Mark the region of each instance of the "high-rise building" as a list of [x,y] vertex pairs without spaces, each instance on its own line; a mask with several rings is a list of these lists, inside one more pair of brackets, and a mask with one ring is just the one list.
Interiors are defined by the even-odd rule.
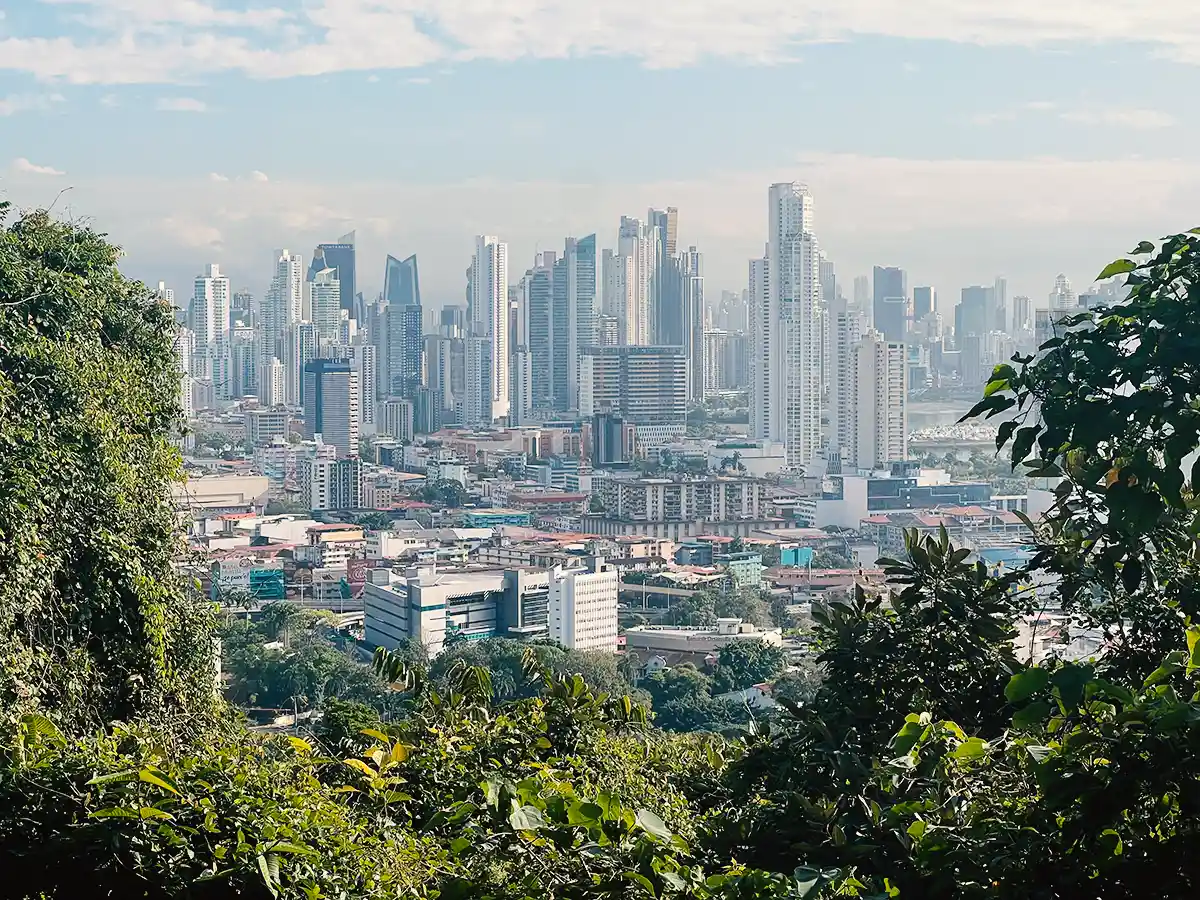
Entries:
[[578,366],[582,350],[596,345],[596,319],[594,309],[596,289],[596,240],[594,234],[582,239],[567,238],[563,255],[555,261],[552,274],[550,341],[551,408],[562,411],[578,409]]
[[278,358],[274,357],[269,361],[260,365],[258,377],[258,397],[260,405],[267,407],[282,406],[286,401],[286,382],[284,365]]
[[616,649],[618,634],[618,587],[619,577],[616,569],[601,558],[589,559],[587,568],[569,569],[556,566],[549,571],[548,637],[568,650],[591,651],[613,653]]
[[962,289],[960,304],[955,311],[955,338],[958,346],[962,350],[962,339],[969,335],[981,336],[991,330],[991,325],[994,308],[994,287],[972,286]]
[[684,315],[682,337],[689,370],[689,399],[696,403],[702,402],[705,395],[705,299],[703,267],[703,255],[693,246],[679,256],[676,266],[682,285]]
[[1034,326],[1031,299],[1026,296],[1018,296],[1013,298],[1011,327],[1006,331],[1015,336],[1019,336],[1027,332],[1032,333]]
[[289,327],[284,336],[283,356],[281,360],[285,369],[285,404],[292,406],[304,406],[304,369],[308,362],[319,357],[319,343],[315,323],[300,321]]
[[993,305],[992,319],[990,323],[990,330],[995,330],[1003,332],[1007,332],[1009,325],[1007,286],[1007,280],[1002,276],[997,276],[994,282],[992,301]]
[[619,319],[615,316],[602,314],[597,320],[597,346],[619,346]]
[[404,398],[390,397],[378,403],[379,410],[377,418],[378,424],[378,433],[402,441],[412,441],[414,436],[414,402]]
[[526,330],[526,344],[529,360],[532,393],[529,401],[531,409],[554,409],[554,396],[553,371],[555,360],[554,301],[554,267],[557,255],[551,251],[537,254],[533,268],[526,271],[518,286],[521,325]]
[[853,305],[861,311],[869,314],[872,300],[872,295],[870,279],[867,275],[859,275],[854,278],[853,287]]
[[625,346],[588,348],[580,359],[580,416],[589,417],[602,412],[609,412],[620,416],[636,427],[639,446],[654,446],[682,438],[686,432],[687,394],[687,361],[682,347]]
[[265,364],[272,358],[283,360],[285,355],[283,346],[288,329],[301,320],[304,303],[305,287],[303,259],[299,254],[291,254],[286,248],[276,251],[274,273],[261,310],[261,333],[260,342],[261,360]]
[[230,280],[221,273],[219,265],[214,263],[207,266],[204,273],[196,277],[191,305],[191,328],[195,335],[195,361],[192,367],[194,377],[213,378],[213,362],[220,348],[227,344],[229,331],[229,312],[231,300]]
[[361,433],[366,434],[376,433],[377,422],[375,397],[380,393],[378,385],[378,361],[375,345],[360,343],[333,345],[326,350],[327,358],[348,361],[352,366],[357,376],[359,391],[359,420]]
[[245,326],[240,326],[230,330],[229,349],[230,372],[229,377],[229,397],[234,398],[257,396],[257,380],[259,359],[261,355],[258,345],[258,333],[255,329]]
[[842,463],[851,468],[875,470],[907,459],[907,368],[904,343],[887,341],[876,329],[870,329],[854,346],[851,353],[850,376],[854,384],[850,409],[848,413],[847,444],[841,448]]
[[254,295],[246,291],[233,292],[230,308],[230,329],[240,324],[247,327],[256,327]]
[[853,431],[855,427],[854,413],[858,388],[856,348],[866,329],[865,312],[853,307],[843,301],[834,305],[830,314],[831,350],[832,361],[829,390],[830,428],[830,445],[835,449],[844,450],[854,442]]
[[1056,279],[1054,289],[1049,296],[1049,308],[1054,319],[1056,320],[1066,315],[1072,315],[1078,312],[1078,298],[1068,278],[1064,274],[1059,274]]
[[311,439],[320,434],[324,443],[335,446],[340,456],[357,457],[359,450],[360,422],[360,395],[357,371],[348,360],[321,359],[309,361],[304,368],[304,391],[305,437]]
[[402,261],[389,255],[386,259],[383,302],[387,326],[387,381],[384,392],[390,396],[413,398],[422,381],[423,322],[417,258],[413,255]]
[[425,342],[426,370],[431,409],[432,431],[444,424],[463,422],[465,418],[466,383],[465,362],[466,358],[465,343],[463,337],[453,337],[441,334],[428,336]]
[[688,314],[686,307],[686,284],[683,264],[678,255],[678,210],[672,207],[665,210],[649,209],[646,224],[655,234],[655,254],[650,305],[651,319],[650,342],[660,346],[685,346],[687,342]]
[[652,293],[655,281],[655,268],[659,253],[660,231],[635,218],[621,217],[618,239],[618,255],[629,262],[617,264],[618,277],[624,276],[626,283],[623,291],[618,292],[618,302],[624,302],[624,331],[622,343],[630,345],[647,345],[651,344],[652,312]]
[[784,443],[787,466],[796,469],[809,465],[821,443],[821,356],[819,247],[813,231],[813,199],[807,187],[796,182],[771,185],[768,198],[769,238],[765,259],[751,262],[750,296],[753,351],[751,401],[751,428],[753,438]]
[[336,269],[339,288],[339,307],[354,318],[358,318],[356,307],[356,233],[352,231],[339,239],[337,243],[324,243],[317,246],[309,269],[308,278],[311,282],[317,273],[329,268]]
[[312,320],[317,330],[318,340],[324,343],[338,343],[342,338],[341,332],[342,314],[340,303],[340,286],[336,269],[327,268],[313,274],[310,281]]
[[907,282],[907,273],[902,269],[895,267],[883,267],[875,266],[873,272],[874,299],[873,304],[873,327],[880,332],[890,341],[904,341],[907,333],[908,299]]
[[913,287],[913,322],[921,322],[929,313],[934,311],[936,303],[935,294],[932,287],[925,286]]
[[354,458],[329,459],[319,458],[308,461],[309,472],[307,480],[310,493],[309,503],[313,511],[362,509],[363,505],[363,466],[361,460]]
[[479,396],[468,400],[469,425],[506,420],[509,414],[510,379],[509,372],[510,359],[508,313],[507,245],[494,236],[478,236],[468,275],[470,329],[474,339],[485,343],[468,350],[468,388]]

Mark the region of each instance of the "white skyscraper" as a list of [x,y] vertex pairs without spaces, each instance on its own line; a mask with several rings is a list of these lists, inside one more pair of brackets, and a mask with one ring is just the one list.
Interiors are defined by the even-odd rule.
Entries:
[[842,449],[843,464],[851,468],[874,470],[907,458],[907,365],[904,342],[888,342],[878,331],[871,329],[854,345],[851,356],[851,376],[856,384],[849,413],[848,442]]
[[284,364],[277,358],[273,358],[268,362],[264,363],[259,367],[258,382],[258,397],[260,405],[268,408],[283,405],[285,401],[285,392],[286,382]]
[[262,337],[260,343],[261,357],[264,364],[272,358],[282,358],[284,354],[282,346],[288,329],[301,320],[305,293],[305,267],[302,255],[289,253],[288,249],[280,249],[275,255],[275,264],[273,277],[262,306]]
[[191,309],[192,328],[195,333],[195,352],[199,365],[193,366],[193,373],[198,377],[212,377],[212,360],[216,355],[218,349],[227,343],[229,328],[231,293],[229,279],[221,274],[219,264],[207,265],[205,273],[195,278]]
[[788,467],[801,468],[812,462],[820,444],[821,371],[820,272],[819,247],[813,231],[813,199],[806,186],[794,183],[773,184],[769,190],[769,240],[765,259],[751,262],[750,292],[753,348],[751,414],[754,438],[784,443]]
[[846,449],[853,443],[854,411],[858,388],[856,357],[856,347],[866,327],[864,311],[850,305],[844,298],[839,298],[827,308],[829,321],[830,363],[828,370],[828,388],[830,416],[830,443],[833,448],[842,450],[845,459]]
[[486,381],[472,382],[468,379],[470,387],[482,391],[477,413],[493,422],[508,418],[510,397],[510,361],[508,307],[507,245],[494,236],[478,236],[469,272],[471,330],[477,338],[487,338],[487,361],[480,360],[480,375],[486,367]]
[[316,326],[319,341],[323,343],[340,343],[343,339],[341,325],[342,321],[341,290],[337,269],[327,268],[315,273],[310,283],[312,316],[312,320]]
[[1049,297],[1049,306],[1052,317],[1056,319],[1064,315],[1078,312],[1078,298],[1068,278],[1061,273],[1056,279],[1054,290]]
[[653,228],[637,218],[621,217],[618,240],[618,256],[627,259],[628,263],[615,265],[619,277],[622,273],[628,282],[622,292],[618,290],[617,301],[625,303],[624,322],[625,339],[622,343],[630,345],[649,345],[651,341],[651,301],[654,291],[656,266],[659,253],[660,229]]

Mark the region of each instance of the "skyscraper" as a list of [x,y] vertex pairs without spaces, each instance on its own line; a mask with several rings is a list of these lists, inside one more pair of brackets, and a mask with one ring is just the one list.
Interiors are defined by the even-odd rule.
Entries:
[[650,345],[652,323],[651,314],[652,294],[660,233],[659,229],[649,227],[636,218],[621,217],[618,240],[618,255],[630,261],[623,266],[618,263],[618,271],[623,273],[632,282],[626,284],[624,294],[624,338],[623,343],[630,345]]
[[969,335],[981,336],[992,330],[991,325],[994,303],[994,288],[979,286],[962,288],[960,303],[955,312],[955,339],[959,350],[963,348],[962,339]]
[[339,304],[341,309],[347,311],[352,318],[357,318],[356,301],[356,271],[355,232],[352,231],[339,239],[337,243],[325,243],[317,245],[307,278],[312,281],[317,273],[328,268],[336,269],[339,286]]
[[866,328],[864,311],[852,307],[844,301],[834,303],[830,310],[831,357],[829,393],[830,401],[830,443],[833,448],[840,450],[847,459],[848,448],[853,443],[854,414],[857,392],[857,381],[855,349]]
[[213,360],[217,358],[219,350],[227,344],[229,331],[229,314],[231,298],[229,277],[222,275],[218,264],[214,263],[207,266],[204,273],[196,277],[191,305],[191,326],[195,336],[195,361],[192,367],[192,376],[200,378],[213,378]]
[[478,420],[470,423],[495,422],[508,418],[510,386],[509,369],[510,363],[509,354],[507,245],[494,236],[478,236],[468,275],[470,329],[475,340],[483,342],[467,348],[468,388],[479,392],[478,402],[468,399],[468,414],[476,416]]
[[1070,281],[1065,275],[1059,274],[1056,279],[1054,288],[1049,297],[1049,306],[1052,316],[1056,320],[1065,315],[1069,315],[1078,312],[1078,302],[1076,293],[1073,289]]
[[702,402],[705,395],[705,300],[703,266],[703,255],[693,246],[678,257],[677,267],[683,290],[683,345],[688,361],[689,400],[696,403]]
[[417,257],[413,255],[402,261],[390,256],[386,258],[383,302],[387,325],[387,394],[413,400],[421,384],[423,339],[422,312]]
[[890,341],[904,341],[907,333],[908,298],[907,285],[907,273],[900,268],[875,266],[873,272],[874,301],[873,306],[873,327],[880,332]]
[[681,439],[686,431],[687,393],[687,363],[681,347],[628,346],[624,347],[595,347],[587,349],[580,359],[580,415],[587,418],[605,412],[617,414],[636,427],[639,445],[646,447]]
[[919,322],[934,310],[935,302],[935,295],[932,287],[924,286],[913,288],[913,318],[914,322]]
[[303,261],[299,254],[291,254],[286,248],[276,251],[273,276],[262,307],[262,333],[260,341],[261,360],[265,364],[273,358],[284,359],[283,345],[284,337],[290,327],[301,320],[305,287]]
[[527,351],[529,355],[531,386],[530,409],[554,409],[554,389],[552,372],[554,367],[553,274],[556,257],[554,251],[537,254],[533,268],[527,270],[519,285],[521,316],[527,330]]
[[819,247],[813,231],[813,198],[805,184],[781,183],[770,186],[768,198],[769,239],[765,259],[752,261],[750,295],[754,357],[752,365],[751,428],[754,438],[784,443],[787,466],[796,469],[810,464],[821,442],[821,360]]
[[341,317],[342,309],[340,305],[341,292],[337,269],[327,268],[313,274],[310,285],[312,314],[312,320],[317,329],[318,341],[332,343],[340,341]]
[[677,254],[678,210],[672,207],[665,210],[648,210],[647,225],[654,233],[655,248],[654,267],[651,278],[651,342],[660,346],[684,346],[687,342],[686,284],[681,261]]
[[907,459],[907,368],[904,343],[887,341],[876,329],[870,329],[852,348],[850,378],[854,386],[846,431],[846,445],[841,448],[844,463],[853,468],[874,470]]
[[1009,320],[1007,290],[1007,280],[1002,276],[997,276],[994,283],[992,300],[993,304],[991,330],[1007,332]]
[[352,363],[346,360],[314,359],[304,366],[304,391],[305,437],[310,439],[320,434],[324,443],[333,445],[337,448],[339,456],[357,457],[359,451],[360,415],[359,405],[361,401],[357,373]]
[[550,367],[552,408],[564,411],[578,408],[579,358],[584,349],[596,345],[596,318],[594,309],[596,289],[596,241],[594,234],[581,239],[566,238],[563,256],[553,266],[550,335]]

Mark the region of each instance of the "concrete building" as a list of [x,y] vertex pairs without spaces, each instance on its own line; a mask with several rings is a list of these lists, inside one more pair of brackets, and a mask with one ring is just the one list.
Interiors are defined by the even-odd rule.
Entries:
[[581,528],[588,533],[607,536],[639,535],[679,540],[703,534],[744,535],[777,524],[768,514],[767,489],[765,483],[753,478],[729,476],[686,477],[682,476],[649,478],[596,474],[592,481],[593,496],[598,499],[604,510],[602,515],[584,515]]
[[903,342],[907,334],[908,300],[907,273],[902,269],[895,267],[883,267],[875,266],[873,272],[873,315],[872,326],[883,335],[888,341]]
[[468,400],[468,424],[490,423],[507,420],[509,413],[510,379],[509,315],[507,245],[494,236],[476,237],[476,248],[468,271],[469,327],[474,340],[469,342],[467,364],[467,388],[476,397]]
[[622,307],[615,312],[620,318],[620,344],[649,346],[652,341],[652,302],[655,285],[657,262],[660,254],[661,230],[638,219],[622,216],[620,222],[618,236],[618,260],[612,269],[618,282],[614,290],[617,304]]
[[378,404],[377,429],[378,434],[389,436],[400,441],[412,441],[414,437],[414,408],[411,400],[394,397],[389,397]]
[[655,446],[681,438],[686,432],[687,396],[687,359],[682,347],[625,346],[589,348],[580,359],[580,415],[586,418],[602,413],[617,415],[635,427],[639,447]]
[[850,400],[849,408],[839,410],[839,419],[847,424],[840,442],[842,464],[851,468],[874,470],[908,458],[907,421],[907,362],[905,356],[905,344],[887,340],[878,330],[871,329],[851,348],[847,380],[853,387],[853,392],[842,400]]
[[196,277],[190,311],[190,324],[195,336],[195,350],[190,374],[196,378],[213,378],[213,362],[227,343],[230,326],[231,287],[228,277],[222,274],[218,264],[214,263],[207,266],[204,273]]
[[383,299],[387,350],[386,359],[380,359],[380,368],[387,371],[378,396],[391,395],[412,399],[421,383],[423,340],[422,309],[417,260],[415,254],[402,261],[389,255],[386,260]]
[[810,464],[821,444],[821,388],[820,379],[822,350],[819,246],[814,233],[812,196],[806,186],[794,183],[771,185],[768,198],[769,240],[764,258],[750,262],[750,330],[753,343],[751,390],[751,437],[784,443],[789,467],[796,469]]
[[762,629],[735,618],[718,619],[715,626],[682,627],[643,625],[625,629],[626,650],[644,662],[652,656],[662,656],[674,664],[688,661],[703,664],[708,657],[715,657],[723,647],[742,641],[761,641],[776,646],[782,646],[782,632],[778,629]]
[[246,446],[250,448],[271,445],[278,439],[287,440],[290,432],[291,414],[286,408],[279,407],[259,408],[244,410],[243,417]]
[[548,606],[548,636],[567,649],[606,652],[614,652],[617,644],[618,630],[618,571],[601,558],[591,558],[586,569],[565,569],[557,565],[550,572]]
[[309,462],[307,484],[311,510],[351,510],[363,508],[363,469],[361,460],[354,458],[316,459]]

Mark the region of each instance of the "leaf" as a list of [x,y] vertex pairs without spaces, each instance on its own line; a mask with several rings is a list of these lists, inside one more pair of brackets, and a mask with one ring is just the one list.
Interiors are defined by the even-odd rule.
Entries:
[[542,811],[528,804],[523,806],[515,806],[509,817],[509,824],[515,831],[531,831],[545,827],[545,820]]
[[1050,704],[1044,701],[1036,701],[1015,713],[1012,720],[1012,727],[1019,730],[1028,730],[1036,726],[1042,725],[1052,710]]
[[655,888],[651,881],[642,874],[632,871],[625,871],[622,876],[640,885],[651,897],[656,896]]
[[1008,441],[1017,427],[1018,423],[1014,420],[1009,420],[1000,424],[997,432],[996,447],[999,451]]
[[961,743],[952,751],[951,756],[956,759],[962,761],[969,761],[981,758],[986,755],[987,749],[987,742],[978,737],[973,737]]
[[1137,264],[1133,261],[1129,259],[1118,259],[1110,264],[1102,270],[1095,280],[1102,281],[1112,277],[1130,272],[1137,268]]
[[301,738],[295,736],[289,735],[288,740],[293,749],[302,754],[307,755],[312,754],[312,745],[307,741]]
[[1144,255],[1154,252],[1155,246],[1151,241],[1141,241],[1134,249],[1130,251],[1131,255]]
[[171,814],[157,808],[144,806],[138,809],[138,816],[143,820],[152,819],[159,819],[173,821],[174,817]]
[[1186,634],[1189,660],[1188,666],[1189,670],[1200,667],[1200,626],[1191,626],[1187,628]]
[[270,844],[267,849],[271,852],[278,853],[289,853],[303,855],[317,855],[318,852],[309,847],[285,841],[277,841]]
[[1108,829],[1100,833],[1098,840],[1099,845],[1109,853],[1114,856],[1122,855],[1123,851],[1123,842],[1118,832],[1112,829]]
[[389,742],[390,738],[384,733],[378,730],[368,728],[360,730],[360,734],[370,737],[380,742],[385,743]]
[[1045,689],[1050,679],[1049,673],[1044,669],[1037,667],[1031,667],[1011,677],[1005,689],[1005,697],[1011,703],[1019,703]]
[[266,855],[258,854],[257,859],[258,869],[272,897],[278,897],[279,869],[278,857],[271,854]]
[[1036,763],[1040,763],[1053,753],[1050,747],[1037,745],[1025,745],[1024,749]]
[[925,832],[927,828],[927,822],[918,818],[908,826],[906,833],[915,840],[919,840]]
[[1026,460],[1032,448],[1037,435],[1041,428],[1040,425],[1022,427],[1018,430],[1013,442],[1012,461],[1014,466]]
[[1064,705],[1069,709],[1076,709],[1083,700],[1086,685],[1091,681],[1093,673],[1091,667],[1079,665],[1068,665],[1053,673],[1050,679]]
[[97,819],[112,818],[130,818],[134,819],[139,818],[139,814],[130,809],[126,808],[115,807],[102,809],[89,813],[89,817]]
[[683,891],[686,887],[686,882],[678,873],[671,871],[662,871],[657,874],[665,885],[675,891]]
[[139,770],[138,775],[139,781],[162,788],[177,796],[179,795],[179,790],[166,778],[165,773],[149,768]]
[[85,784],[91,786],[106,785],[116,783],[125,783],[137,780],[138,776],[138,770],[134,769],[128,769],[118,772],[94,777]]
[[669,841],[674,837],[673,833],[658,815],[646,809],[638,809],[636,816],[636,824],[645,831],[665,841]]
[[370,777],[376,777],[377,772],[374,770],[362,760],[355,758],[343,759],[344,764]]

